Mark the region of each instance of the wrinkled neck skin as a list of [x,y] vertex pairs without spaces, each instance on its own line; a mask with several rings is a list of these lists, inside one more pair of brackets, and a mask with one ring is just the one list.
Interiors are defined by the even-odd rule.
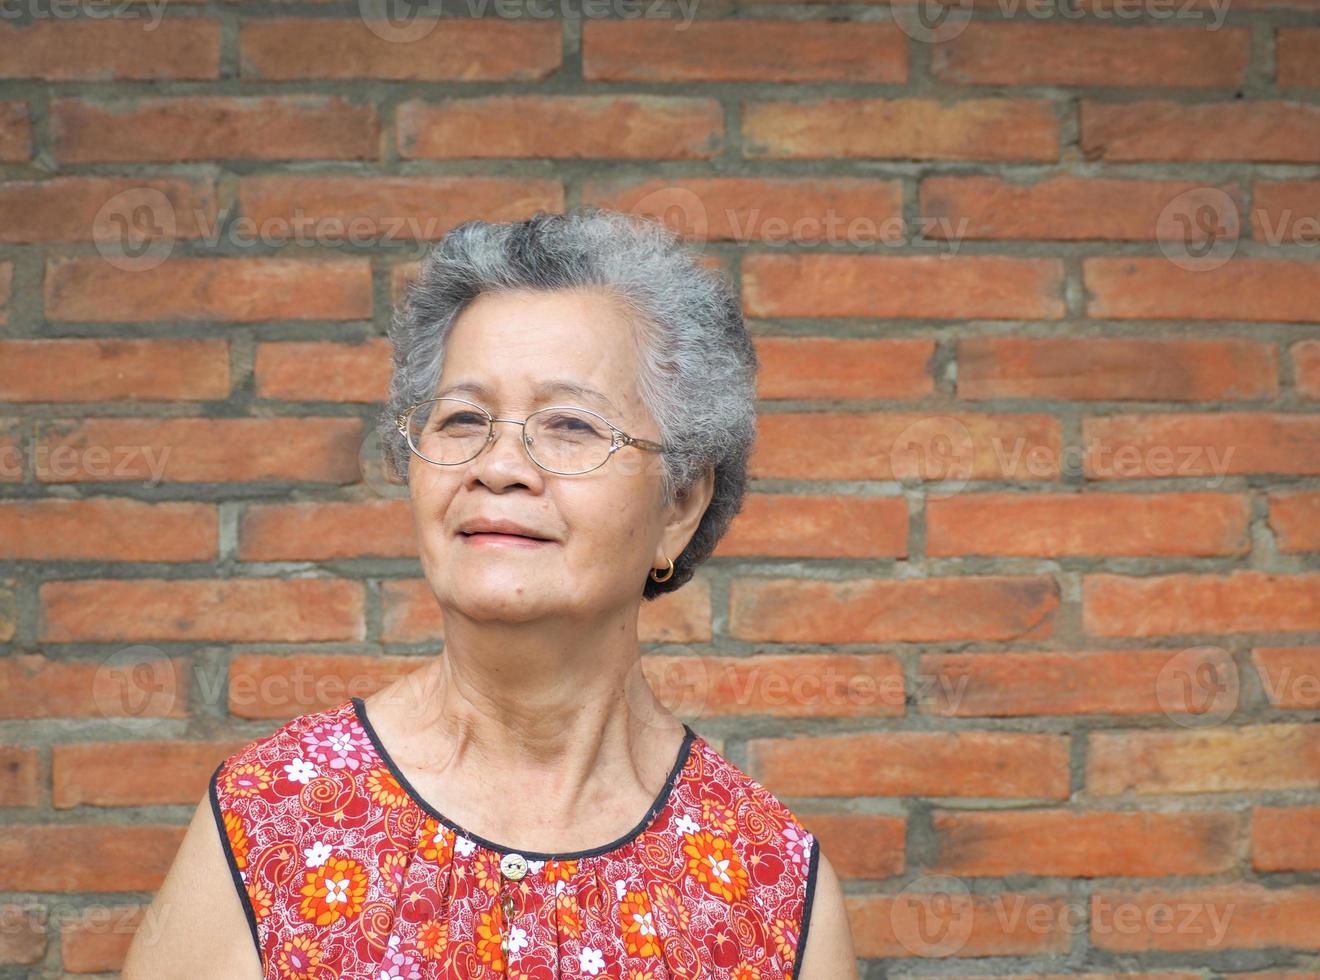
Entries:
[[682,723],[658,700],[641,670],[635,615],[586,629],[580,618],[549,628],[543,618],[534,623],[474,622],[446,609],[444,650],[424,668],[406,677],[387,701],[419,768],[429,777],[454,781],[459,785],[483,785],[537,800],[543,811],[569,818],[608,798],[653,798],[662,787],[683,736]]

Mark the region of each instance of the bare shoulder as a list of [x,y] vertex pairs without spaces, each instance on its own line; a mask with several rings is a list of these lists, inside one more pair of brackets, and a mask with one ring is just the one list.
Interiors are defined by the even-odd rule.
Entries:
[[161,980],[165,978],[188,978],[192,980],[261,979],[262,968],[246,913],[228,865],[208,793],[198,805],[160,889],[143,917],[127,953],[121,975],[124,980]]
[[855,951],[842,888],[835,871],[822,850],[819,854],[813,897],[807,926],[806,946],[794,980],[857,980],[858,976]]

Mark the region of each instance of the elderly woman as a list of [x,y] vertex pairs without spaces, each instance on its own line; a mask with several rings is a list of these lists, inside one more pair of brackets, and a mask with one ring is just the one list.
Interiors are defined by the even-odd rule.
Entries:
[[295,718],[220,763],[128,956],[125,977],[409,978],[564,977],[845,980],[857,975],[841,888],[817,841],[788,808],[665,708],[642,674],[637,626],[641,603],[683,586],[712,551],[740,508],[755,429],[756,356],[733,291],[661,225],[604,209],[584,208],[507,224],[468,222],[448,233],[429,254],[393,322],[394,372],[384,423],[389,459],[408,487],[422,570],[443,615],[444,651],[376,693]]

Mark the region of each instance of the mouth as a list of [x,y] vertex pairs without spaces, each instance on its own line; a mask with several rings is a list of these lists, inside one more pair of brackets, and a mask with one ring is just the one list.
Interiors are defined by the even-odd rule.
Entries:
[[459,538],[472,543],[485,544],[506,544],[532,546],[552,543],[548,540],[509,533],[485,532],[460,532]]

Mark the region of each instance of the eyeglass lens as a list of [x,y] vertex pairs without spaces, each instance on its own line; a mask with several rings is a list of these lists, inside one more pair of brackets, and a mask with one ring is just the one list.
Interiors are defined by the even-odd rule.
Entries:
[[[587,412],[573,409],[553,407],[531,414],[525,424],[527,446],[532,459],[544,468],[564,473],[583,472],[601,466],[608,457],[613,440],[611,431],[602,420]],[[492,430],[491,419],[469,403],[443,398],[421,403],[408,418],[408,437],[414,449],[424,458],[435,463],[449,465],[465,462],[475,457],[487,443]]]

